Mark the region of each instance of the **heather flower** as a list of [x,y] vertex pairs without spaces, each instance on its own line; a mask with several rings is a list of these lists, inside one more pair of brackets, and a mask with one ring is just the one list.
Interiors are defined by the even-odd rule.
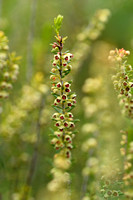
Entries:
[[130,52],[123,49],[123,48],[121,49],[111,50],[108,58],[114,65],[115,71],[116,69],[116,74],[112,76],[112,78],[115,90],[117,91],[119,100],[122,107],[122,113],[127,115],[128,117],[133,118],[133,83],[132,74],[133,70],[131,65],[127,63],[127,56],[131,55],[130,54]]
[[1,76],[0,83],[0,98],[3,99],[8,98],[10,91],[13,87],[13,84],[16,80],[18,76],[19,70],[18,60],[21,58],[17,57],[16,57],[15,53],[9,53],[8,39],[7,38],[4,33],[5,32],[0,31],[0,78]]
[[48,185],[48,189],[51,191],[57,191],[61,188],[65,189],[67,184],[70,179],[69,174],[64,171],[68,170],[71,164],[71,151],[73,148],[73,139],[75,135],[73,131],[73,130],[75,126],[75,120],[71,111],[75,106],[76,104],[76,94],[71,91],[71,85],[72,81],[67,79],[67,75],[71,72],[72,68],[70,64],[73,57],[73,53],[72,55],[69,51],[63,51],[64,44],[67,37],[62,38],[59,34],[59,29],[60,29],[63,17],[59,15],[54,21],[54,28],[56,32],[57,36],[55,37],[57,41],[52,44],[52,52],[54,53],[54,57],[52,61],[52,66],[51,73],[50,77],[52,86],[51,88],[51,92],[54,97],[55,97],[53,107],[56,111],[52,116],[52,120],[54,121],[55,128],[53,131],[51,142],[57,152],[54,157],[54,168],[52,169],[53,173],[53,179]]
[[[58,25],[55,23],[55,27],[57,35],[56,38],[57,41],[52,44],[53,49],[52,50],[53,54],[54,52],[54,57],[52,63],[53,67],[51,71],[51,75],[50,78],[52,81],[52,93],[55,97],[54,103],[53,107],[59,112],[53,114],[52,119],[56,121],[54,126],[58,128],[57,129],[54,133],[56,137],[57,141],[55,143],[55,147],[66,152],[66,157],[68,157],[68,145],[70,143],[72,143],[72,134],[73,134],[70,130],[72,130],[75,126],[75,124],[72,113],[70,113],[70,109],[71,110],[75,107],[76,101],[76,94],[71,92],[71,81],[66,81],[66,77],[70,72],[72,67],[70,67],[70,63],[73,56],[74,55],[69,52],[63,52],[64,43],[66,39],[66,37],[64,38],[59,35]],[[56,21],[57,20],[58,22],[60,16],[59,16],[54,20]],[[72,144],[71,144],[71,148],[70,147],[69,145],[69,149],[70,149],[72,149]],[[67,134],[68,130],[70,133],[69,135]],[[62,133],[60,134],[57,133]],[[57,138],[60,137],[59,139]]]

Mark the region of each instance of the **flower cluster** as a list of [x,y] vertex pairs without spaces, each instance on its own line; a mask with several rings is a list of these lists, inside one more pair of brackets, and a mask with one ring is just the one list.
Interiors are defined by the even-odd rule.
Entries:
[[[75,133],[74,129],[76,120],[73,117],[71,110],[75,107],[76,103],[76,94],[71,92],[71,85],[72,81],[66,80],[66,76],[71,72],[72,67],[70,63],[73,56],[69,51],[65,52],[62,52],[65,41],[67,37],[62,38],[59,34],[59,31],[63,17],[59,15],[54,21],[55,29],[57,34],[56,39],[57,41],[52,44],[52,51],[54,54],[54,58],[52,61],[52,66],[50,79],[51,79],[52,86],[51,88],[52,94],[55,98],[54,102],[53,107],[56,111],[52,116],[52,120],[54,121],[55,129],[51,131],[53,132],[52,137],[51,144],[53,145],[57,152],[54,157],[54,166],[51,172],[53,175],[53,179],[49,182],[48,186],[48,190],[58,194],[60,190],[60,197],[62,192],[68,194],[68,186],[70,182],[70,175],[65,171],[70,168],[71,162],[71,151],[73,148],[73,138],[75,137]],[[67,198],[64,195],[63,199]]]
[[55,98],[53,107],[57,112],[53,114],[52,119],[55,123],[55,127],[57,128],[54,132],[54,136],[51,142],[54,146],[56,150],[62,150],[66,158],[70,158],[71,156],[71,149],[73,148],[72,144],[72,140],[74,136],[73,131],[74,126],[75,128],[75,120],[73,119],[73,115],[70,111],[75,107],[76,103],[76,94],[71,92],[71,82],[73,81],[65,81],[65,77],[69,74],[72,68],[70,64],[71,60],[73,57],[72,53],[66,52],[62,52],[64,42],[66,38],[63,38],[57,34],[57,42],[54,42],[52,46],[53,47],[52,51],[54,52],[54,58],[52,62],[53,67],[51,71],[51,75],[50,78],[52,82],[52,87],[51,89],[53,94]]
[[[113,171],[111,171],[115,158],[113,159],[114,152],[116,154],[111,146],[114,145],[114,138],[116,137],[116,133],[114,130],[114,125],[117,124],[119,119],[116,119],[116,109],[112,110],[112,104],[115,108],[114,101],[112,101],[113,96],[110,99],[110,92],[114,90],[110,87],[110,83],[108,75],[110,69],[106,65],[105,55],[102,50],[107,48],[103,48],[104,44],[109,50],[109,46],[100,42],[96,47],[94,54],[95,59],[92,63],[93,69],[89,69],[93,75],[96,74],[95,78],[90,78],[90,77],[86,79],[82,89],[85,94],[82,100],[84,112],[85,117],[87,121],[82,127],[82,137],[85,137],[85,140],[83,141],[82,148],[83,151],[88,153],[88,157],[85,165],[82,172],[83,176],[83,193],[82,191],[83,200],[89,198],[92,200],[95,199],[118,199],[120,195],[122,195],[120,183],[122,179],[119,176],[119,168],[117,172],[115,166]],[[96,72],[94,68],[97,66],[100,66],[100,70],[98,67]],[[104,180],[101,181],[101,177],[104,176]],[[113,138],[113,144],[110,144]],[[119,164],[117,163],[117,169],[118,168]],[[97,57],[97,50],[99,54]],[[109,176],[112,174],[112,177]]]
[[88,39],[91,40],[96,40],[101,33],[101,32],[104,28],[105,27],[105,23],[107,22],[110,15],[111,14],[109,9],[101,9],[97,10],[95,14],[91,20],[90,24],[89,25],[83,32],[78,35],[78,39],[81,41]]
[[73,52],[75,52],[75,58],[73,64],[73,71],[79,70],[78,69],[79,67],[83,65],[82,64],[87,57],[90,52],[91,48],[91,46],[95,40],[99,37],[104,29],[106,24],[108,21],[111,14],[109,9],[99,9],[101,10],[97,10],[96,12],[85,29],[83,29],[83,31],[77,35],[77,41],[73,49]]
[[123,109],[123,113],[127,115],[131,118],[133,118],[133,82],[132,75],[133,69],[131,65],[129,64],[127,64],[127,57],[130,53],[131,52],[124,50],[123,48],[121,49],[111,50],[110,53],[109,57],[108,57],[111,62],[115,63],[116,75],[113,75],[112,78],[115,90],[118,92],[118,96],[120,100],[120,105],[121,105]]
[[7,38],[1,30],[0,32],[0,78],[0,98],[7,98],[9,96],[9,92],[11,88],[12,90],[12,84],[17,78],[19,71],[19,67],[17,63],[20,58],[15,56],[15,53],[9,53],[8,39]]
[[[97,125],[97,115],[99,111],[99,107],[97,103],[96,102],[95,96],[97,92],[101,89],[102,82],[101,78],[87,78],[82,88],[82,89],[85,94],[85,95],[82,100],[82,103],[84,111],[85,118],[87,119],[87,122],[83,125],[81,130],[85,139],[82,144],[81,149],[82,151],[88,155],[86,161],[85,165],[83,168],[82,173],[83,177],[82,194],[82,200],[96,199],[97,187],[97,178],[99,161],[97,153],[98,147],[98,140],[99,128]],[[92,118],[95,122],[95,124],[92,120],[91,122]]]
[[[3,179],[5,179],[6,183],[10,183],[14,186],[12,192],[12,199],[22,199],[23,195],[27,194],[31,188],[31,183],[27,183],[23,182],[23,185],[19,185],[22,179],[22,176],[25,180],[28,175],[27,175],[30,169],[30,164],[32,161],[34,155],[34,151],[36,151],[36,155],[38,155],[39,148],[43,148],[40,144],[40,139],[42,131],[44,132],[48,124],[48,120],[51,115],[50,111],[49,106],[46,106],[47,102],[47,98],[49,92],[48,86],[44,82],[44,78],[43,73],[37,72],[32,80],[30,85],[24,85],[20,92],[20,96],[16,98],[14,103],[8,103],[8,111],[2,112],[2,119],[0,133],[0,147],[7,150],[3,152],[4,159],[8,159],[8,171],[5,172]],[[16,193],[15,185],[16,179],[18,183],[18,188]],[[35,166],[37,161],[36,160],[32,166]],[[2,178],[2,171],[1,169],[0,174]],[[33,176],[34,172],[33,170],[31,176]],[[6,143],[2,141],[6,139]],[[18,175],[21,173],[20,178]],[[26,200],[27,197],[23,198]],[[9,189],[7,186],[7,191]]]
[[[48,86],[44,84],[42,83],[44,82],[38,82],[37,77],[39,73],[36,73],[36,74],[32,81],[31,85],[24,85],[21,92],[21,96],[16,99],[15,105],[10,105],[10,112],[3,121],[3,122],[1,125],[0,136],[3,137],[8,138],[8,140],[9,142],[9,139],[13,139],[15,135],[19,135],[19,129],[20,131],[22,127],[26,120],[27,122],[28,120],[30,112],[31,113],[39,108],[43,95],[47,94],[48,90]],[[28,135],[27,133],[24,133],[20,135],[20,139],[21,137],[22,141],[26,141],[30,143],[34,143],[36,141],[35,134],[33,133]],[[41,114],[40,121],[41,125],[48,122],[46,121],[48,120],[44,121],[44,118],[46,118],[45,114],[47,113],[46,109],[43,109]],[[32,120],[33,122],[33,117]],[[32,98],[32,102],[31,100]]]
[[[120,172],[118,168],[114,169],[109,169],[110,171],[110,177],[103,176],[101,179],[101,188],[100,192],[101,194],[100,196],[104,198],[102,199],[119,199],[117,198],[122,197],[123,193],[120,189],[121,184],[122,185]],[[118,175],[119,173],[119,177]]]
[[65,189],[68,182],[69,182],[70,178],[70,177],[69,173],[65,172],[65,170],[69,169],[71,163],[69,159],[65,158],[64,155],[58,154],[56,154],[54,158],[54,164],[55,168],[52,169],[51,172],[53,175],[53,179],[48,185],[49,192],[50,191],[55,192],[61,190],[59,189],[63,188]]
[[124,193],[127,198],[132,198],[133,196],[132,190],[131,187],[132,189],[133,179],[133,172],[132,168],[133,162],[133,144],[132,140],[128,145],[128,132],[126,131],[121,130],[122,137],[121,140],[121,147],[120,151],[122,156],[123,156],[124,166],[124,173],[123,175],[124,187],[125,185],[124,189]]

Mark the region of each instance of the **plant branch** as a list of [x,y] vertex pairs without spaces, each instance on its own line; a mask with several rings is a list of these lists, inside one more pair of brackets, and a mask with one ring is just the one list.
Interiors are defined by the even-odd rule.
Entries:
[[38,157],[38,151],[40,139],[40,133],[41,129],[40,120],[42,110],[44,107],[44,97],[43,99],[44,95],[42,98],[42,99],[39,110],[38,118],[36,126],[36,133],[37,139],[35,144],[34,149],[33,155],[30,163],[28,174],[26,180],[24,191],[23,195],[22,193],[22,199],[20,200],[26,200],[28,196],[30,188],[32,184],[33,179],[36,168]]
[[[87,191],[87,187],[89,179],[89,178],[88,174],[87,176],[84,176],[82,187],[81,191],[81,195],[80,200],[82,200],[82,199]],[[89,151],[91,150],[89,150],[88,154],[88,158],[89,158],[93,155],[94,151],[94,150]],[[89,167],[88,163],[86,161],[86,167]]]
[[[60,76],[61,88],[61,97],[63,94],[63,85],[62,72],[62,50],[63,46],[62,41],[62,36],[61,38],[59,47],[60,57],[60,67],[59,72]],[[65,114],[65,106],[63,100],[62,103],[62,113]],[[65,133],[63,130],[63,141],[64,139]],[[65,120],[64,119],[64,121],[65,121]]]

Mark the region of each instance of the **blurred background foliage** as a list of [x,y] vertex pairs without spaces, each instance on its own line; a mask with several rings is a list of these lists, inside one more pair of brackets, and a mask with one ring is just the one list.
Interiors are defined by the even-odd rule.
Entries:
[[[127,127],[129,131],[129,142],[133,140],[131,122],[122,116],[114,90],[111,81],[111,75],[112,71],[107,60],[109,50],[116,47],[131,50],[131,55],[129,59],[129,63],[133,64],[133,55],[132,51],[133,45],[133,28],[132,24],[133,20],[133,2],[124,0],[114,0],[110,1],[100,0],[47,0],[43,1],[39,0],[0,0],[0,30],[3,31],[9,40],[10,51],[15,51],[17,55],[22,56],[20,64],[20,72],[18,78],[8,99],[1,103],[2,108],[1,113],[0,120],[1,126],[0,135],[0,199],[5,200],[9,199],[18,200],[25,190],[30,190],[32,185],[31,196],[35,199],[40,200],[47,199],[52,200],[57,198],[50,195],[46,189],[48,183],[52,177],[50,173],[54,151],[50,144],[50,129],[53,125],[50,121],[51,116],[54,111],[51,107],[53,99],[50,94],[50,89],[49,72],[51,69],[51,64],[50,60],[52,59],[50,43],[54,42],[54,32],[52,28],[54,18],[59,14],[64,16],[63,26],[61,30],[61,34],[68,37],[65,46],[65,50],[69,49],[75,56],[74,66],[80,64],[73,74],[73,91],[76,91],[78,98],[74,114],[81,121],[77,125],[79,132],[76,137],[75,142],[76,147],[73,151],[73,163],[70,170],[72,182],[71,186],[72,194],[72,199],[81,199],[87,191],[87,186],[85,191],[80,192],[84,183],[84,172],[82,178],[82,172],[89,154],[82,151],[82,143],[90,137],[98,137],[99,141],[98,152],[102,165],[107,164],[111,158],[117,159],[121,162],[119,150],[121,137],[120,130]],[[99,9],[109,9],[111,14],[103,29],[100,30],[100,34],[95,39],[79,39],[79,34],[84,32],[89,23],[91,23],[92,18]],[[93,123],[97,125],[100,133],[96,136],[92,134],[91,136],[83,133],[87,131],[84,125],[87,123]],[[33,177],[29,184],[29,189],[25,188],[26,183],[32,162],[36,156],[37,152],[36,165],[36,169]],[[102,81],[101,85],[95,89],[95,84],[99,84],[99,82],[88,83],[87,88],[92,87],[92,92],[87,90],[83,86],[86,79],[91,77]],[[91,105],[86,104],[85,98],[87,94],[91,99]],[[83,49],[81,45],[82,41],[88,47]],[[92,110],[86,110],[88,105]],[[83,56],[78,58],[78,53]],[[89,179],[95,180],[94,176]],[[97,156],[96,151],[93,155]],[[97,103],[103,99],[100,104]],[[93,104],[96,104],[97,109]]]

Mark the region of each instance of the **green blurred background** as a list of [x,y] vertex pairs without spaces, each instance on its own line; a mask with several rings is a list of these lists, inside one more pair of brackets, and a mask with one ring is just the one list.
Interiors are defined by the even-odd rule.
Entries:
[[[78,95],[78,102],[77,109],[74,110],[76,116],[80,121],[76,128],[80,130],[80,127],[87,121],[84,116],[83,109],[81,102],[83,96],[82,87],[86,78],[101,74],[100,66],[96,65],[96,68],[92,70],[93,59],[95,61],[94,51],[97,56],[101,53],[97,51],[97,45],[101,42],[104,44],[108,44],[109,48],[115,47],[122,48],[122,47],[131,51],[130,62],[133,63],[133,55],[132,51],[133,45],[133,1],[129,0],[66,0],[19,0],[0,0],[0,30],[4,31],[9,40],[10,50],[15,52],[22,57],[20,68],[20,73],[17,81],[14,85],[14,89],[8,103],[4,103],[5,114],[3,114],[2,119],[4,119],[8,116],[11,105],[15,103],[19,95],[21,96],[21,90],[24,85],[29,83],[36,72],[41,71],[44,75],[44,81],[50,88],[49,72],[51,68],[51,64],[50,60],[52,59],[51,48],[50,43],[54,42],[54,36],[55,34],[52,28],[54,18],[59,14],[64,15],[63,25],[61,30],[61,34],[69,37],[65,45],[65,49],[73,50],[73,46],[77,43],[77,47],[78,49],[77,36],[86,27],[93,16],[98,9],[110,9],[111,15],[100,36],[91,46],[91,50],[88,54],[87,58],[83,60],[82,65],[76,72],[73,77],[74,81],[73,89]],[[54,125],[48,121],[43,128],[42,126],[41,134],[40,151],[39,161],[33,183],[32,196],[37,198],[44,199],[38,195],[38,194],[45,190],[47,184],[51,178],[50,171],[52,167],[52,159],[54,154],[54,150],[50,145],[49,133],[50,133],[49,127]],[[80,131],[75,140],[76,149],[74,150],[73,163],[71,170],[73,185],[72,187],[74,191],[80,191],[82,179],[81,172],[87,156],[80,152],[81,142],[84,139]],[[0,192],[2,195],[4,190],[4,200],[8,199],[8,191],[12,182],[2,177],[0,181],[2,186]],[[118,151],[120,135],[116,138],[116,134],[124,125],[124,123],[130,123],[122,119],[117,124],[115,123],[111,125],[114,126],[115,132],[112,136],[118,143],[116,148]],[[115,94],[112,90],[112,86],[111,85],[110,99],[115,109],[113,110],[120,119],[120,112]],[[37,114],[30,115],[26,123],[24,121],[25,132],[31,132],[34,120],[32,122],[32,116]],[[46,105],[51,115],[54,111],[49,107],[53,99],[48,95],[46,98]],[[10,164],[8,167],[8,155],[7,157],[3,162],[10,175]],[[28,149],[21,151],[28,151],[29,155],[32,156],[32,146]],[[27,165],[24,165],[24,171],[26,169]],[[107,51],[105,55],[109,55]],[[11,152],[15,152],[14,148]],[[24,180],[20,183],[20,187]],[[0,155],[3,157],[4,153]]]

